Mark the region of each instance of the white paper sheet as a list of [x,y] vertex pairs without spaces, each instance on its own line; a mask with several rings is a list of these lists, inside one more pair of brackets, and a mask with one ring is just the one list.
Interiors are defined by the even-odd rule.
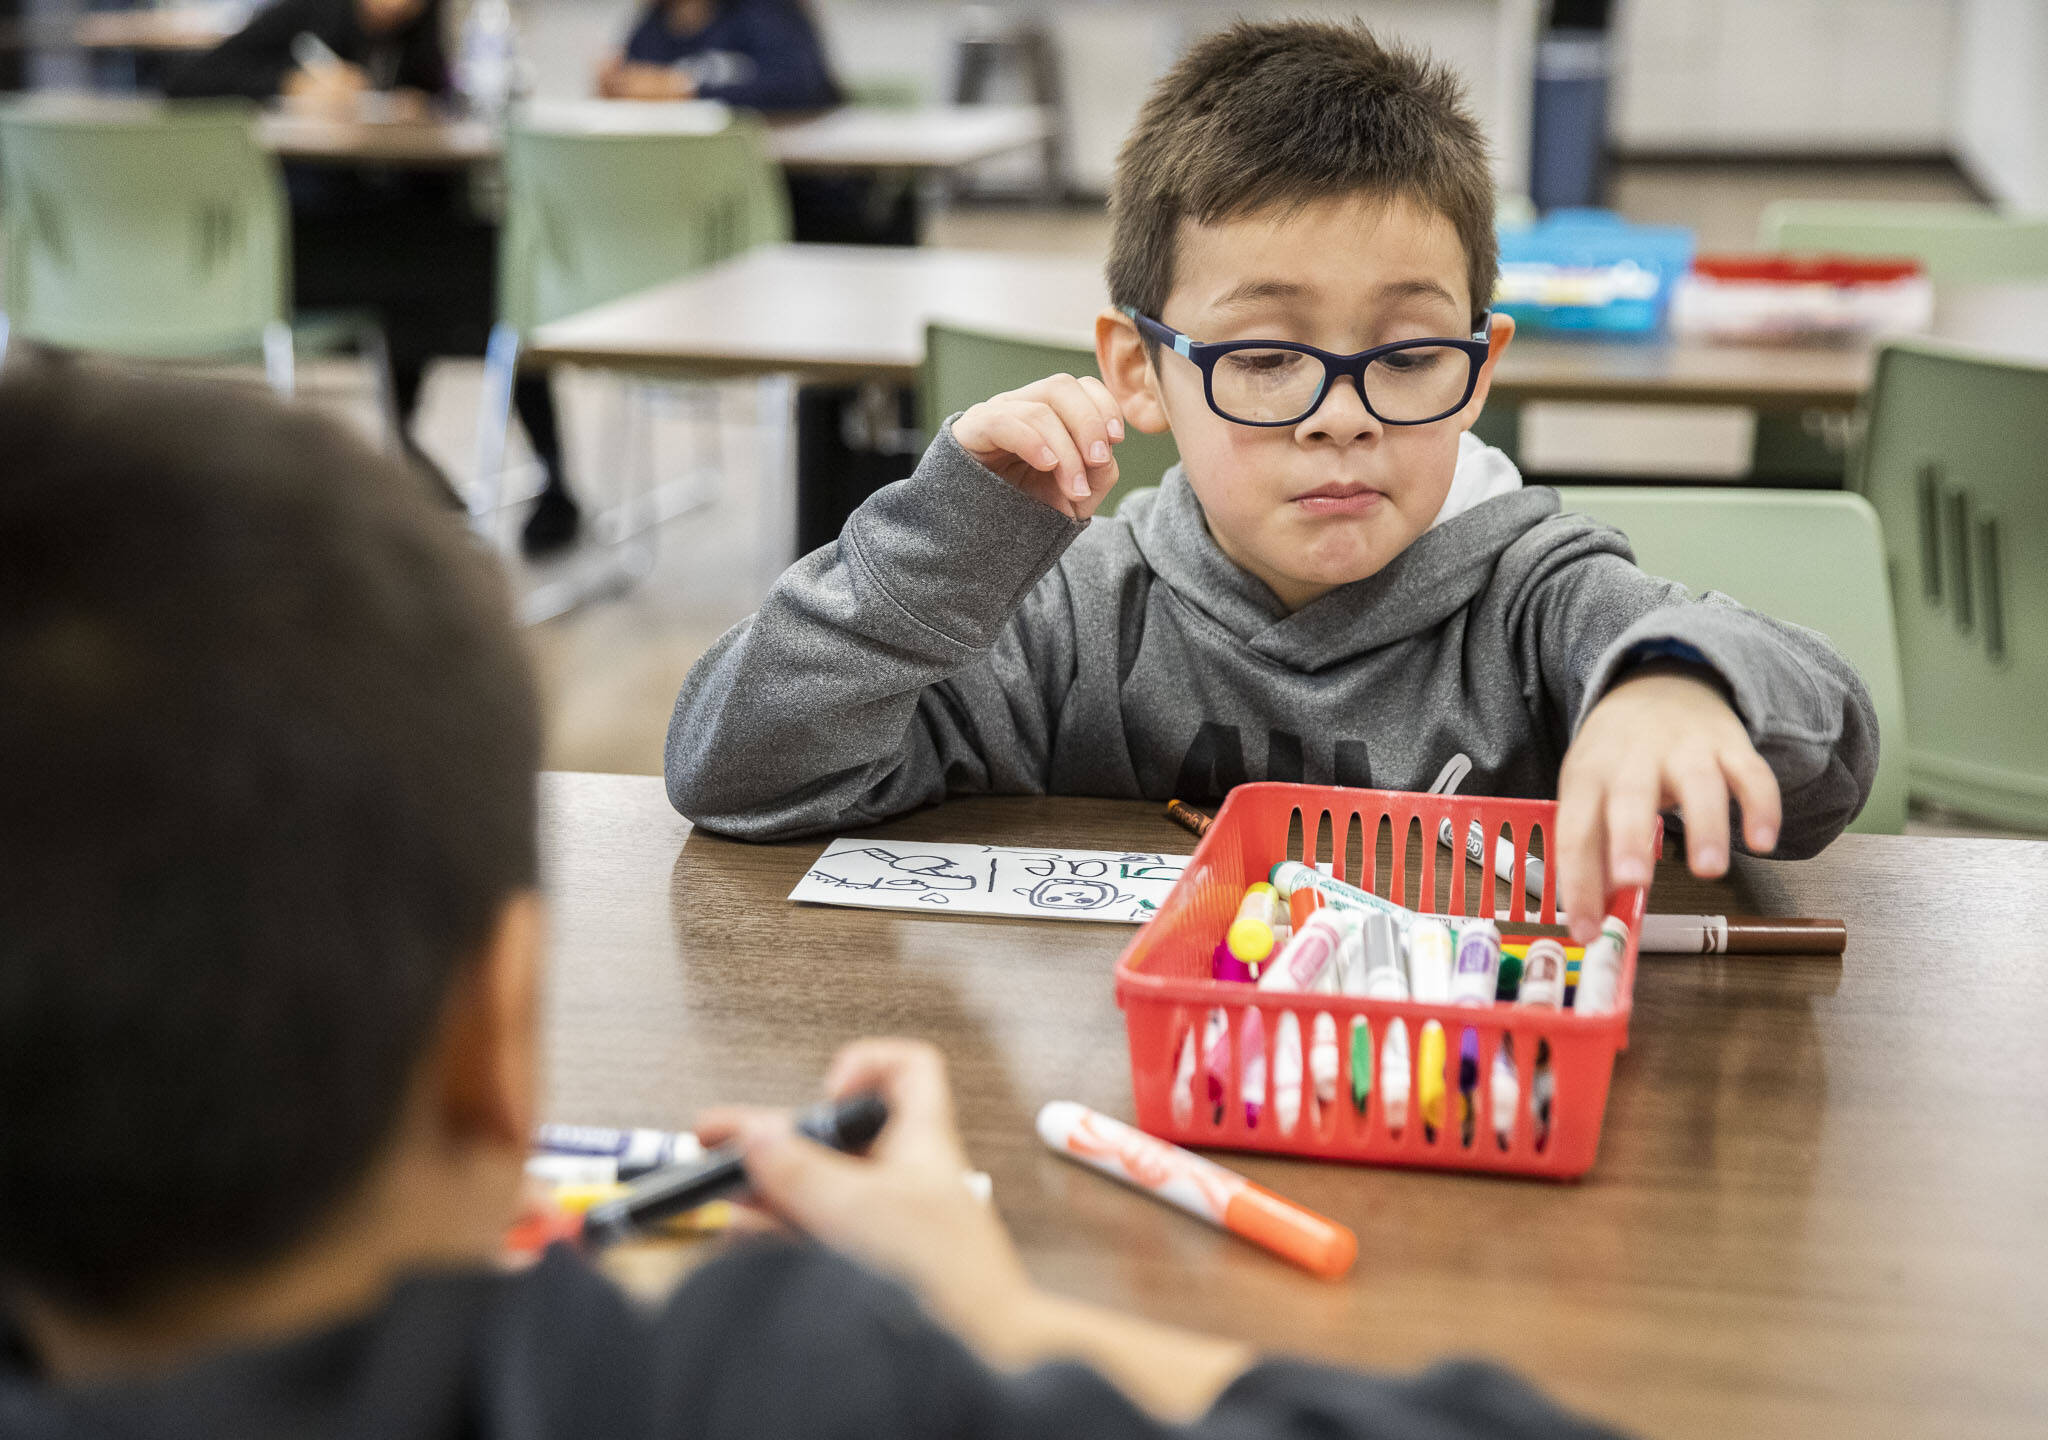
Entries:
[[834,841],[790,894],[791,901],[936,913],[1014,916],[1137,924],[1154,915],[1191,857],[1175,854],[1019,848],[968,844],[893,842],[841,838]]

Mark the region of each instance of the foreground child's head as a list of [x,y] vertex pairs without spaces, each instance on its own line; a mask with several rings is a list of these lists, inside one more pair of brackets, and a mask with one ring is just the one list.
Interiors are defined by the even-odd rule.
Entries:
[[[462,1222],[481,1236],[504,1223],[530,1116],[536,699],[496,568],[409,471],[332,426],[250,392],[103,378],[69,367],[0,384],[0,919],[0,1286],[29,1312],[87,1322],[146,1315],[181,1295],[219,1294],[319,1235],[377,1231],[415,1200],[412,1238],[430,1251],[468,1242],[427,1236],[474,1199],[488,1212]],[[381,1256],[357,1252],[367,1281]]]
[[[1115,227],[1107,276],[1114,308],[1097,326],[1101,369],[1127,416],[1143,430],[1171,429],[1218,546],[1292,607],[1382,568],[1432,523],[1450,486],[1460,434],[1476,417],[1510,324],[1497,321],[1490,346],[1392,352],[1366,369],[1369,411],[1354,380],[1335,379],[1316,405],[1320,363],[1291,351],[1239,351],[1215,356],[1207,391],[1203,367],[1173,349],[1155,321],[1199,344],[1259,339],[1293,342],[1344,355],[1419,337],[1467,341],[1483,326],[1496,270],[1492,183],[1482,138],[1448,69],[1378,43],[1363,27],[1309,22],[1242,24],[1201,41],[1156,86],[1120,156],[1110,204]],[[1215,413],[1210,396],[1227,411],[1268,424],[1247,426]],[[1446,413],[1429,424],[1386,424]]]

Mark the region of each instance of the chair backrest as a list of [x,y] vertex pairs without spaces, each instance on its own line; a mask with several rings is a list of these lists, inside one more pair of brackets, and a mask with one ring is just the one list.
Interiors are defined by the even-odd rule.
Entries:
[[1898,341],[1880,349],[1860,462],[1860,487],[1883,520],[1901,634],[1913,791],[1936,801],[2008,823],[2048,828],[2048,522],[2048,365],[1997,359],[1926,341]]
[[1879,729],[1880,765],[1869,800],[1850,830],[1899,834],[1907,816],[1906,738],[1912,727],[1903,702],[1898,644],[1878,517],[1861,497],[1841,492],[1587,486],[1559,488],[1566,508],[1611,524],[1629,537],[1641,569],[1699,591],[1718,590],[1755,610],[1824,633],[1860,673],[1871,695]]
[[[1093,350],[1001,336],[937,322],[927,327],[925,356],[920,387],[923,429],[930,435],[950,415],[991,397],[1057,373],[1100,377]],[[1117,483],[1095,513],[1112,516],[1124,498],[1138,490],[1155,486],[1179,457],[1170,434],[1148,435],[1127,427],[1127,438],[1114,448],[1120,474]]]
[[288,316],[290,220],[278,165],[258,144],[253,106],[216,102],[30,101],[0,110],[0,210],[6,237],[5,309],[12,334],[51,346],[145,357],[204,357],[258,348],[266,328]]
[[2024,280],[2048,275],[2048,215],[2007,214],[1979,205],[1802,201],[1776,201],[1767,207],[1760,222],[1759,243],[1765,250],[1915,257],[1937,282],[1972,284]]
[[713,106],[657,107],[622,102],[533,109],[515,116],[506,143],[506,216],[501,232],[499,319],[521,331],[684,275],[761,245],[785,241],[789,234],[788,202],[780,171],[769,154],[760,122]]

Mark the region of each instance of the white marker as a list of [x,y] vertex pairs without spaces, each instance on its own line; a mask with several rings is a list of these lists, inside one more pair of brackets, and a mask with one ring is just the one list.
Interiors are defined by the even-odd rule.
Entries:
[[1622,960],[1628,937],[1627,926],[1619,919],[1609,915],[1603,921],[1600,934],[1585,947],[1573,1007],[1579,1014],[1610,1014],[1618,1005]]

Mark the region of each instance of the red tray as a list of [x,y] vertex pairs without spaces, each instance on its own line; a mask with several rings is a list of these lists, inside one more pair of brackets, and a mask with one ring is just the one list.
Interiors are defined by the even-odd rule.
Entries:
[[[1517,856],[1510,904],[1494,913],[1505,941],[1531,937],[1530,923],[1552,923],[1556,913],[1555,878],[1546,865],[1538,914],[1528,915],[1523,866],[1537,832],[1549,854],[1555,802],[1261,783],[1233,788],[1159,914],[1141,930],[1116,965],[1116,995],[1126,1017],[1137,1120],[1142,1129],[1178,1144],[1262,1151],[1353,1162],[1575,1178],[1593,1165],[1614,1058],[1626,1045],[1646,887],[1616,890],[1606,908],[1630,927],[1617,1009],[1601,1016],[1499,1003],[1487,1008],[1268,992],[1210,978],[1211,957],[1249,884],[1265,879],[1276,862],[1332,851],[1337,875],[1378,893],[1371,856],[1387,855],[1391,871],[1384,894],[1421,910],[1467,916],[1484,913],[1492,888],[1467,881],[1480,872],[1438,842],[1444,819],[1462,839],[1475,821],[1488,837],[1508,836]],[[1378,1073],[1362,1111],[1351,1100],[1353,1019],[1369,1025],[1375,1070],[1389,1024],[1400,1019],[1408,1031],[1410,1068],[1406,1121],[1390,1129]],[[1248,1016],[1255,1015],[1269,1057],[1289,1011],[1302,1039],[1299,1107],[1289,1130],[1276,1101],[1276,1067],[1268,1062],[1256,1116],[1247,1113],[1239,1064]],[[1445,1030],[1443,1119],[1431,1138],[1422,1122],[1421,1030],[1432,1019]],[[1338,1067],[1333,1103],[1318,1103],[1311,1068],[1313,1021],[1329,1015],[1336,1027]],[[1501,1144],[1494,1118],[1493,1064],[1504,1036],[1518,1072],[1513,1113]],[[1218,1046],[1221,1105],[1213,1103],[1200,1047],[1213,1010],[1227,1017],[1227,1038]],[[1469,1088],[1471,1124],[1464,1125],[1459,1072],[1463,1034],[1477,1032],[1477,1084]],[[1545,1058],[1553,1094],[1545,1127],[1532,1107],[1538,1056]],[[1191,1032],[1198,1052],[1192,1082],[1175,1097],[1176,1063]],[[1408,854],[1417,825],[1421,833],[1419,874],[1411,875]],[[1440,898],[1439,870],[1448,871],[1448,900]]]

